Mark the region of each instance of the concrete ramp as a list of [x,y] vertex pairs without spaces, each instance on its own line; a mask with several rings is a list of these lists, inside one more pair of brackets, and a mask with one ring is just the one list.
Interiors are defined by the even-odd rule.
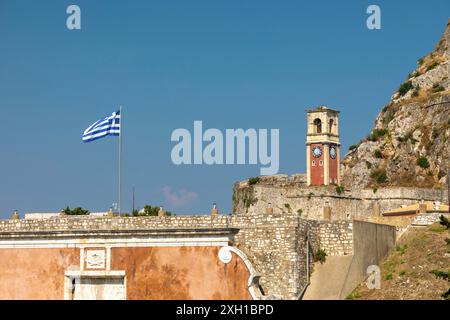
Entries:
[[346,282],[347,275],[350,270],[350,268],[353,256],[349,255],[347,256],[327,256],[325,264],[315,263],[314,266],[314,272],[311,274],[310,283],[303,297],[303,300],[334,300],[345,299],[340,295]]

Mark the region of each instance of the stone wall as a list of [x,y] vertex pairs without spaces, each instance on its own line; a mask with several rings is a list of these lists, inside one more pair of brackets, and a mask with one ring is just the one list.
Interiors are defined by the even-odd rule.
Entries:
[[433,224],[435,222],[439,221],[441,216],[450,217],[450,214],[445,214],[437,212],[429,212],[431,213],[427,213],[418,215],[412,219],[412,225],[421,226],[425,226]]
[[320,249],[324,250],[328,256],[341,256],[353,254],[353,225],[352,221],[332,221],[334,222],[326,221],[308,220],[300,219],[301,228],[309,234],[312,245],[315,250]]
[[0,239],[11,239],[23,237],[28,237],[41,232],[60,234],[68,233],[72,235],[89,233],[94,237],[103,231],[147,233],[157,236],[158,231],[163,235],[170,231],[174,233],[178,230],[191,230],[196,237],[200,236],[209,230],[235,229],[233,245],[244,252],[260,276],[260,284],[265,295],[289,299],[297,298],[308,281],[307,274],[306,255],[308,250],[306,236],[309,236],[312,247],[310,251],[310,269],[312,265],[312,252],[320,248],[326,251],[328,255],[351,254],[352,250],[351,221],[337,221],[333,222],[317,221],[310,221],[300,218],[298,214],[275,213],[267,214],[221,216],[134,217],[92,217],[88,218],[80,216],[66,217],[58,217],[46,219],[34,219],[6,220],[0,221]]
[[270,206],[275,213],[299,213],[303,218],[319,220],[323,218],[323,208],[328,201],[332,211],[331,220],[342,220],[370,216],[373,212],[374,203],[378,203],[382,212],[405,205],[415,204],[422,200],[447,202],[447,192],[443,189],[427,189],[399,187],[395,188],[348,190],[338,193],[335,186],[307,187],[303,184],[298,182],[293,182],[288,179],[278,177],[260,181],[256,184],[250,185],[246,182],[237,183],[234,188],[233,197],[233,213],[237,215],[255,214],[263,212]]

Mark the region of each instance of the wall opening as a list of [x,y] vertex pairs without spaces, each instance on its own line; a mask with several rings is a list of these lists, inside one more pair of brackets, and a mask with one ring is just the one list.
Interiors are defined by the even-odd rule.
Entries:
[[318,118],[316,118],[313,123],[314,123],[315,129],[315,133],[322,133],[322,121]]

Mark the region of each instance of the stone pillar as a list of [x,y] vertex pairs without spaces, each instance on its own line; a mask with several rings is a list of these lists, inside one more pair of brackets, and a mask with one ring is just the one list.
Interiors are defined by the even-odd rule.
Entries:
[[216,203],[215,204],[214,202],[213,207],[211,210],[211,216],[217,216],[219,214],[218,211]]
[[306,159],[307,165],[306,164],[307,170],[307,185],[310,186],[311,184],[311,157],[310,152],[311,154],[311,148],[310,144],[307,144],[306,149],[306,155],[307,155]]
[[330,204],[327,200],[323,209],[323,219],[329,221],[327,220],[331,220],[331,209]]
[[329,165],[330,167],[329,158],[329,154],[330,147],[329,149],[329,144],[324,144],[323,147],[323,152],[324,158],[323,162],[324,184],[324,185],[328,186],[330,183],[330,174]]
[[381,216],[381,208],[379,202],[374,202],[373,207],[373,208],[372,212],[373,216]]
[[[339,186],[341,185],[340,170],[340,146],[338,145],[336,145],[336,153],[337,171],[337,185]],[[337,126],[337,123],[336,124]]]
[[164,217],[165,215],[164,207],[162,206],[160,206],[160,208],[158,212],[158,217]]
[[112,208],[110,208],[107,215],[109,217],[114,217],[114,214]]
[[266,209],[266,214],[273,214],[273,208],[271,203],[268,203],[268,207]]
[[20,218],[20,216],[17,210],[14,210],[14,211],[11,217],[12,220],[19,220]]
[[66,215],[64,209],[61,209],[59,216],[60,215],[61,216],[65,216]]

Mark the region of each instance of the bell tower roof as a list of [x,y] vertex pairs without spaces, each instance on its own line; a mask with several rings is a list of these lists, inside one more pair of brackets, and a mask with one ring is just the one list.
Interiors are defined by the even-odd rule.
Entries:
[[339,145],[339,111],[329,108],[325,106],[320,106],[311,110],[306,110],[307,114],[307,137],[306,144],[317,143],[333,143]]
[[327,112],[336,113],[340,113],[340,111],[329,108],[326,106],[322,105],[322,106],[317,107],[313,109],[307,109],[306,112],[309,113]]

